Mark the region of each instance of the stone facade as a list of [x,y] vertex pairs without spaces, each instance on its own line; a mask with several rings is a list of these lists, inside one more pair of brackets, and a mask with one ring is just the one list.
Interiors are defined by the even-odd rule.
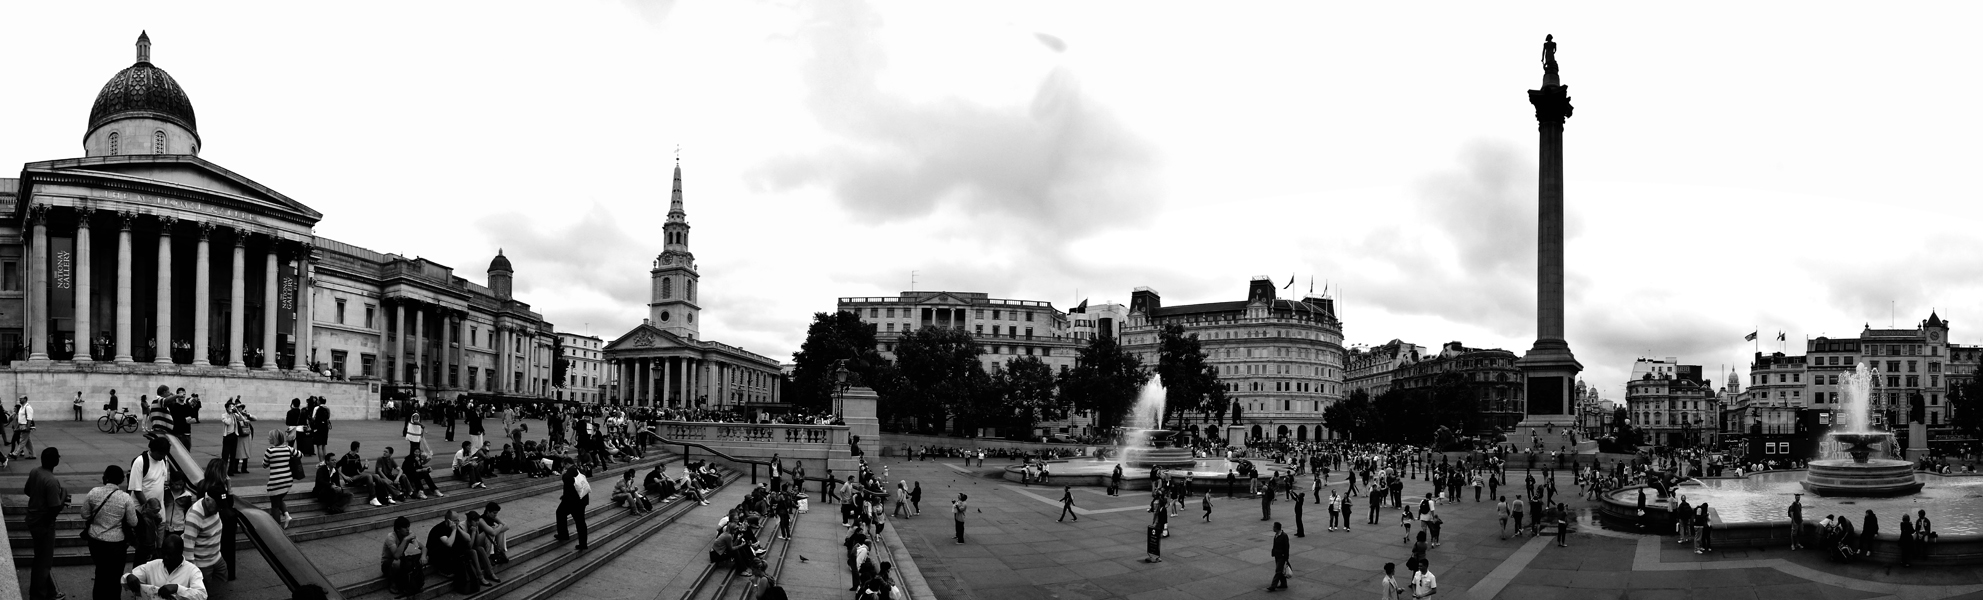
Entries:
[[1456,341],[1443,345],[1439,353],[1399,367],[1391,375],[1393,389],[1409,390],[1435,385],[1440,376],[1447,373],[1458,373],[1465,379],[1474,396],[1480,417],[1472,434],[1483,434],[1512,431],[1523,418],[1524,412],[1522,373],[1515,365],[1516,356],[1508,350],[1469,348]]
[[431,261],[375,252],[314,235],[323,214],[285,195],[197,156],[202,146],[190,100],[176,81],[150,61],[150,39],[140,36],[137,63],[115,74],[98,94],[83,143],[84,157],[26,163],[19,178],[0,183],[0,363],[16,374],[0,385],[32,398],[106,395],[111,388],[132,399],[162,384],[195,392],[215,403],[238,394],[255,410],[279,414],[293,397],[325,396],[340,419],[376,415],[384,395],[442,397],[469,390],[538,396],[548,391],[550,324],[509,294],[510,268],[499,252],[484,288]]
[[[1210,364],[1215,365],[1231,399],[1241,409],[1239,422],[1253,439],[1317,440],[1332,437],[1323,424],[1322,410],[1346,395],[1342,325],[1336,316],[1334,299],[1312,295],[1299,301],[1276,298],[1275,285],[1265,277],[1255,277],[1248,285],[1247,300],[1163,307],[1159,293],[1145,286],[1132,292],[1129,323],[1123,334],[1124,349],[1152,367],[1158,362],[1159,331],[1168,324],[1182,324],[1187,334],[1197,336]],[[1206,434],[1227,435],[1195,413],[1172,427],[1201,427]]]

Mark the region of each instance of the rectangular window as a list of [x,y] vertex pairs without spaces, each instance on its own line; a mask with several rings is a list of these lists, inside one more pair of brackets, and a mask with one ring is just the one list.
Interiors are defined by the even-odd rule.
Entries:
[[479,368],[474,366],[469,366],[467,369],[467,389],[475,389],[477,386]]
[[0,263],[0,290],[9,291],[20,291],[22,287],[21,279],[20,262],[15,260],[8,260]]
[[346,324],[346,299],[335,299],[335,317],[334,322],[338,324]]
[[371,354],[361,354],[360,361],[360,375],[363,377],[371,377],[375,376],[377,359],[375,355]]
[[1912,373],[1917,372],[1917,361],[1909,360],[1911,361],[1907,361],[1907,372]]
[[1793,373],[1792,376],[1792,383],[1801,383],[1801,374]]
[[1025,318],[1024,320],[1028,322],[1032,322],[1034,313],[1029,311],[1025,313]]
[[992,319],[995,320],[1001,319],[1001,311],[997,309],[992,309]]
[[365,306],[364,327],[368,329],[375,329],[376,308],[375,305],[367,304]]
[[1025,338],[1029,340],[1033,338],[1033,328],[1027,327],[1025,330]]
[[[477,344],[478,334],[478,328],[471,325],[468,329],[469,341],[469,345],[473,346]],[[472,383],[469,387],[472,389],[473,387]]]
[[872,319],[873,318],[879,318],[879,308],[870,308],[868,312],[868,317]]
[[345,379],[345,365],[348,355],[346,351],[342,350],[333,350],[331,354],[332,363],[331,370],[335,379]]
[[895,332],[895,328],[896,324],[891,322],[891,323],[886,324],[886,332],[893,333]]
[[1908,375],[1906,378],[1907,387],[1919,387],[1919,375]]
[[1900,371],[1900,361],[1886,361],[1886,371],[1890,373],[1896,373]]
[[895,312],[896,312],[894,308],[888,308],[886,311],[886,316],[890,318],[894,318],[896,316]]
[[459,387],[459,367],[451,364],[448,369],[448,385],[451,387]]
[[974,331],[975,335],[982,336],[984,333],[984,325],[980,324],[975,326],[975,330]]

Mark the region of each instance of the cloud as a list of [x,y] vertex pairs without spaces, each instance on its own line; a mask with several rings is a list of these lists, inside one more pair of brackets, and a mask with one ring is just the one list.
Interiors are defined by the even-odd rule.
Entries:
[[1037,32],[1033,34],[1039,42],[1056,53],[1061,53],[1066,51],[1066,44],[1061,38],[1049,34]]
[[[488,238],[502,244],[502,250],[516,266],[515,294],[527,298],[531,293],[566,294],[592,292],[604,297],[598,305],[642,306],[649,300],[645,277],[626,277],[630,270],[643,270],[645,265],[632,258],[648,255],[651,248],[635,240],[608,209],[595,203],[578,220],[565,227],[545,227],[541,215],[512,212],[497,213],[479,219],[476,224]],[[586,309],[570,308],[561,311],[560,319],[579,317]],[[607,318],[594,323],[613,322]],[[570,307],[571,301],[559,303]],[[601,260],[611,256],[618,260]]]
[[657,26],[662,26],[666,24],[676,4],[676,0],[621,0],[624,5],[650,25]]
[[[833,201],[856,220],[884,225],[946,227],[964,244],[994,251],[1008,261],[1052,272],[1073,261],[1068,246],[1101,231],[1143,224],[1160,198],[1155,186],[1157,158],[1153,144],[1136,134],[1081,88],[1078,77],[1065,66],[1050,67],[1039,79],[1028,101],[1001,103],[951,96],[918,99],[883,88],[889,54],[880,39],[883,23],[867,4],[855,2],[826,2],[809,6],[815,12],[794,38],[810,55],[800,68],[806,88],[806,107],[829,140],[824,146],[770,158],[749,176],[753,187],[773,193],[815,187],[828,191]],[[1065,47],[1056,37],[1035,34],[1037,43]]]

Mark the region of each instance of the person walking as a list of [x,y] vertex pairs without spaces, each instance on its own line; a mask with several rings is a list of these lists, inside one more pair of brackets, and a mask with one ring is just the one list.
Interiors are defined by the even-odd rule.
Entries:
[[[909,497],[914,516],[920,516],[920,504],[923,494],[919,481],[914,483],[912,488],[909,493]],[[801,467],[801,474],[803,471],[803,467]]]
[[1556,537],[1556,542],[1559,547],[1567,547],[1567,532],[1570,522],[1570,514],[1566,504],[1558,503],[1555,508],[1556,526],[1557,526]]
[[1209,488],[1203,491],[1201,498],[1201,504],[1204,514],[1202,522],[1209,523],[1212,516],[1212,504],[1211,499],[1212,493]]
[[14,458],[27,458],[33,455],[34,451],[32,433],[35,426],[35,417],[33,407],[30,403],[27,396],[21,396],[18,400],[13,420],[15,431],[12,447],[13,451],[10,456]]
[[1522,496],[1518,495],[1511,504],[1510,508],[1513,518],[1515,537],[1521,536],[1524,530],[1524,517],[1528,507],[1526,501]]
[[575,522],[578,539],[577,550],[582,551],[588,549],[588,536],[585,516],[586,506],[589,501],[590,484],[585,475],[576,464],[568,466],[563,476],[563,491],[556,513],[557,530],[556,540],[562,542],[570,539],[567,528],[567,518]]
[[1123,473],[1121,464],[1119,463],[1114,466],[1110,479],[1107,492],[1111,496],[1117,496],[1122,483]]
[[1708,503],[1704,502],[1695,507],[1696,545],[1696,553],[1699,554],[1713,551],[1711,537],[1712,513]]
[[91,595],[93,600],[119,600],[118,580],[122,572],[128,540],[124,537],[124,528],[138,526],[138,510],[132,496],[119,487],[125,476],[122,467],[110,464],[104,471],[102,485],[91,490],[84,500],[83,509],[86,516],[84,520],[86,530],[84,534],[95,569],[94,582]]
[[1511,510],[1505,496],[1501,496],[1497,500],[1495,512],[1498,518],[1500,526],[1500,539],[1506,540],[1507,536],[1507,528],[1511,514]]
[[1273,526],[1272,548],[1271,555],[1274,560],[1274,575],[1266,591],[1275,591],[1287,588],[1289,547],[1289,540],[1280,523],[1276,522]]
[[1379,515],[1382,506],[1384,494],[1384,489],[1376,485],[1370,485],[1369,505],[1369,518],[1367,524],[1372,525],[1379,525]]
[[968,495],[960,493],[957,500],[952,503],[954,516],[955,538],[955,544],[965,544],[965,531],[966,515]]
[[1914,539],[1916,535],[1916,528],[1910,516],[1903,512],[1899,525],[1899,534],[1898,543],[1900,555],[1900,562],[1903,567],[1911,567],[1911,559],[1914,547]]
[[1400,587],[1395,577],[1396,564],[1387,562],[1383,566],[1383,574],[1379,583],[1379,600],[1395,600],[1404,593],[1404,588]]
[[1078,515],[1074,511],[1075,507],[1073,498],[1071,492],[1071,486],[1064,486],[1063,496],[1061,500],[1063,510],[1060,515],[1058,522],[1065,522],[1069,515],[1073,515],[1075,520],[1078,521]]
[[[59,478],[53,472],[61,462],[58,448],[48,447],[41,451],[41,465],[31,472],[24,489],[28,501],[26,525],[31,535],[33,554],[31,568],[29,600],[56,600],[64,596],[57,592],[52,576],[54,561],[56,520],[70,502],[69,495]],[[122,558],[119,554],[120,567]]]
[[300,457],[293,446],[289,431],[284,428],[271,431],[269,438],[269,445],[264,452],[264,466],[268,473],[268,480],[266,490],[275,517],[285,529],[291,520],[291,516],[286,509],[285,498],[301,464]]

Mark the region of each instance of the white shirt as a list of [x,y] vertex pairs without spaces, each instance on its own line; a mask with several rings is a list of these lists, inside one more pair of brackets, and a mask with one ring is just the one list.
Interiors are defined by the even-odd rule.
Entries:
[[16,415],[16,423],[22,426],[27,426],[34,418],[34,412],[31,404],[22,403],[21,407]]
[[[171,467],[166,459],[149,460],[149,452],[135,458],[127,474],[132,484],[128,488],[143,494],[146,499],[164,500],[165,485],[171,473]],[[148,459],[150,464],[146,466]]]
[[167,572],[162,559],[156,559],[135,567],[130,574],[138,580],[140,591],[137,597],[143,600],[151,600],[158,599],[158,588],[172,583],[180,587],[174,597],[183,600],[204,600],[208,598],[201,571],[189,561],[182,561],[177,570]]
[[1437,587],[1436,578],[1430,571],[1423,571],[1414,574],[1412,582],[1412,590],[1415,598],[1421,598],[1434,592]]

